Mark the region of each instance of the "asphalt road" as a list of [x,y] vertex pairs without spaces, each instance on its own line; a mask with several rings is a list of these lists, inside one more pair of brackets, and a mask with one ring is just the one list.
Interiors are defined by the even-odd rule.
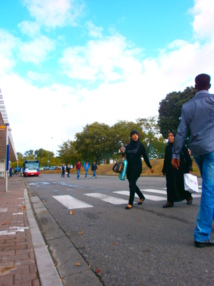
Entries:
[[[73,173],[70,178],[62,178],[58,175],[42,175],[38,178],[31,177],[26,180],[37,220],[64,285],[68,286],[77,285],[133,286],[152,285],[213,285],[214,277],[213,263],[214,249],[210,248],[199,249],[194,247],[193,236],[200,199],[200,195],[195,195],[192,206],[187,206],[185,201],[176,203],[173,208],[163,209],[162,206],[166,201],[165,177],[141,177],[138,181],[138,185],[145,195],[146,199],[142,206],[135,204],[132,210],[124,210],[128,200],[128,181],[122,182],[117,177],[105,176],[100,176],[95,179],[82,177],[78,181]],[[135,197],[136,204],[139,198]]]

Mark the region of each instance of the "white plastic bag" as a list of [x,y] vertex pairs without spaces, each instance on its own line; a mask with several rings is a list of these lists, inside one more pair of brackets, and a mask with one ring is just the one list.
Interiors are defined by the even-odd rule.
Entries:
[[198,181],[197,176],[195,176],[189,173],[185,173],[187,174],[184,174],[184,188],[185,190],[190,192],[191,193],[197,193],[199,192],[198,185]]

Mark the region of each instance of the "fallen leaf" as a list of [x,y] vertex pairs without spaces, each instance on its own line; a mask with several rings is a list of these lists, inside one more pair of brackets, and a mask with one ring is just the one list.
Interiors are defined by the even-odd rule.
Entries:
[[113,245],[117,245],[117,242],[113,242]]
[[95,271],[96,273],[100,273],[101,271],[100,267],[99,269],[98,267]]
[[6,225],[10,223],[7,222],[2,222],[2,225]]
[[22,206],[20,207],[22,210],[26,210],[26,206]]
[[15,269],[15,266],[10,266],[6,267],[0,268],[0,275],[8,274],[10,271],[11,270]]
[[70,214],[73,215],[74,215],[75,211],[70,211]]
[[77,234],[80,235],[84,234],[84,232],[82,231]]
[[89,269],[91,269],[91,265],[89,265]]
[[76,266],[80,266],[81,265],[80,262],[78,262],[74,265]]

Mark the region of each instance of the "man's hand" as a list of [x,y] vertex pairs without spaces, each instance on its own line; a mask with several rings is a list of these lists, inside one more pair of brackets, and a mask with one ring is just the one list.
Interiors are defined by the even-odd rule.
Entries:
[[172,166],[178,170],[180,166],[180,159],[173,158],[171,164],[172,162]]
[[153,174],[154,173],[154,169],[152,167],[151,169],[151,173]]

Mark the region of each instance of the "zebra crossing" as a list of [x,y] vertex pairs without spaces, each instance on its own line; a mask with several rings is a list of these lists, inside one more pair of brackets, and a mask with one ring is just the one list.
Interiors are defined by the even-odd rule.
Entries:
[[[93,198],[112,205],[122,205],[127,204],[128,197],[129,195],[129,191],[125,190],[121,190],[119,191],[112,191],[114,192],[112,193],[123,197],[117,198],[119,197],[112,196],[97,192],[95,193],[85,193],[84,195],[87,197]],[[90,204],[89,204],[70,195],[57,195],[59,196],[54,196],[52,197],[68,209],[78,209],[91,208],[95,206]],[[151,201],[157,202],[166,201],[166,190],[147,189],[143,189],[140,191],[142,191],[146,199],[146,200]],[[201,194],[199,193],[197,194],[193,194],[193,198],[200,198]]]

